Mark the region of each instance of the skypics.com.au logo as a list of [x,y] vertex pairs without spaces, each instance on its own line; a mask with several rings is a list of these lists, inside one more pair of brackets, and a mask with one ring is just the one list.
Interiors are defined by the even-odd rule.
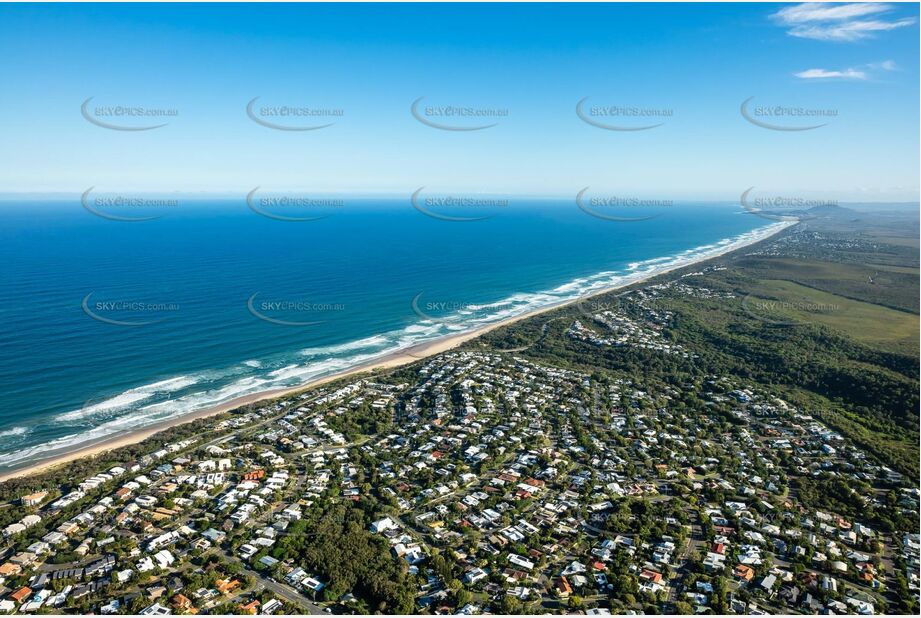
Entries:
[[744,119],[750,123],[761,128],[783,132],[798,132],[814,130],[826,126],[828,122],[815,123],[816,120],[834,119],[838,117],[838,110],[830,108],[812,108],[788,105],[756,105],[752,103],[755,97],[750,97],[743,101],[740,107],[740,112]]
[[81,307],[85,315],[99,322],[111,325],[129,327],[137,327],[151,325],[164,321],[171,314],[180,310],[179,304],[172,302],[164,302],[135,299],[116,298],[107,300],[93,299],[94,292],[90,292],[82,299]]
[[415,210],[429,217],[443,221],[456,222],[469,222],[486,220],[508,207],[510,203],[507,198],[477,195],[442,194],[430,195],[422,195],[425,187],[421,186],[410,197],[410,203]]
[[150,221],[162,217],[164,212],[176,209],[181,204],[177,198],[166,198],[138,195],[114,194],[108,193],[94,194],[95,187],[90,187],[81,194],[81,204],[85,210],[98,217],[113,221],[130,222]]
[[274,130],[290,132],[299,132],[314,131],[327,128],[332,126],[345,115],[344,109],[332,107],[328,108],[303,105],[257,105],[257,101],[262,97],[256,97],[249,101],[246,107],[246,115],[256,124]]
[[576,115],[584,122],[594,127],[609,131],[622,132],[634,132],[650,130],[662,126],[666,121],[674,116],[674,110],[670,108],[654,107],[620,104],[598,105],[591,105],[587,103],[590,97],[584,97],[576,105]]
[[422,124],[438,130],[456,132],[468,132],[479,131],[495,127],[503,120],[511,114],[507,108],[497,107],[462,105],[449,104],[445,105],[422,105],[424,97],[419,97],[410,106],[411,115]]
[[663,208],[673,207],[673,200],[648,198],[641,198],[637,196],[614,195],[588,196],[589,187],[585,187],[575,196],[575,202],[578,208],[584,213],[599,219],[616,222],[637,222],[653,219],[660,215]]
[[345,205],[345,201],[340,198],[313,197],[295,194],[269,194],[257,196],[261,188],[257,186],[246,195],[246,203],[250,210],[264,217],[279,221],[292,222],[304,222],[315,221],[326,218],[331,214],[342,209]]
[[267,297],[259,298],[261,292],[255,292],[247,300],[246,305],[247,309],[252,316],[258,319],[271,324],[290,327],[307,327],[320,325],[326,323],[333,317],[346,309],[344,304],[335,302],[315,301],[302,298],[283,298]]
[[179,115],[179,110],[174,108],[148,107],[140,105],[104,104],[91,104],[95,97],[89,97],[81,104],[80,111],[83,118],[93,125],[110,130],[126,132],[140,132],[153,130],[167,126],[170,122],[162,122],[163,119],[174,118]]

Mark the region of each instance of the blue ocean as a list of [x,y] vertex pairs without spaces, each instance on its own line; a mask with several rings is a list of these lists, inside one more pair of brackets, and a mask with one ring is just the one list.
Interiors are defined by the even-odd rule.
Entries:
[[[125,217],[122,203],[96,200],[92,209],[78,199],[4,201],[0,206],[0,394],[0,470],[7,470],[256,392],[296,385],[408,347],[583,295],[722,248],[765,230],[771,223],[730,204],[655,204],[627,217],[598,216],[568,200],[508,199],[489,202],[472,217],[464,204],[433,200],[414,205],[409,199],[367,198],[311,203],[261,201],[255,209],[243,199],[183,199],[144,204]],[[307,218],[285,206],[316,207]]]

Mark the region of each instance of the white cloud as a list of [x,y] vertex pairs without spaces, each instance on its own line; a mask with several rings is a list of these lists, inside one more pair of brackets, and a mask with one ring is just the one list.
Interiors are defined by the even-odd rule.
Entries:
[[885,4],[869,3],[856,3],[839,5],[811,2],[783,8],[773,16],[784,24],[798,24],[817,21],[834,21],[850,19],[888,11],[891,7]]
[[875,21],[856,21],[833,25],[811,26],[797,26],[787,32],[791,35],[796,37],[832,41],[842,41],[846,42],[860,40],[872,37],[875,32],[892,30],[901,27],[910,25],[915,22],[911,17],[893,22]]
[[896,63],[892,60],[886,60],[879,63],[873,63],[867,66],[871,67],[869,68],[879,69],[887,71],[893,71],[897,70]]
[[829,70],[818,68],[810,69],[794,73],[794,76],[803,79],[840,79],[863,80],[868,79],[871,74],[880,71],[893,71],[897,69],[895,61],[890,60],[886,60],[881,62],[871,63],[854,68],[848,68],[840,70]]
[[[796,37],[832,41],[853,41],[871,38],[874,34],[907,26],[916,22],[913,18],[890,20],[882,19],[880,14],[892,11],[893,5],[877,3],[829,4],[810,2],[783,8],[771,16],[774,20],[790,28],[786,33]],[[866,19],[871,16],[875,18]]]
[[810,69],[793,74],[797,77],[804,79],[867,79],[867,73],[855,69],[835,70],[826,70],[818,69]]

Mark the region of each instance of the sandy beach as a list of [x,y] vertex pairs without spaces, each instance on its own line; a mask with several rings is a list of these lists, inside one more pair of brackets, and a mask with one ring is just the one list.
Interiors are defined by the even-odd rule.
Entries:
[[165,429],[229,411],[248,404],[265,402],[308,390],[329,382],[362,373],[398,367],[447,351],[484,334],[507,325],[600,295],[628,287],[676,270],[714,259],[763,241],[791,226],[795,222],[785,222],[763,232],[727,245],[714,252],[694,256],[634,277],[625,277],[623,281],[588,294],[545,306],[472,330],[407,347],[339,372],[318,378],[293,387],[259,392],[240,397],[215,406],[192,412],[177,418],[153,424],[143,428],[35,462],[27,463],[24,467],[0,473],[0,482],[40,473],[78,459],[97,455],[115,449],[140,442]]

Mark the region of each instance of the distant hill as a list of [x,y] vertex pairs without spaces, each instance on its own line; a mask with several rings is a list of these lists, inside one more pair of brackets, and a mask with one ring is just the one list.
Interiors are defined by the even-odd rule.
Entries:
[[813,217],[853,217],[859,215],[858,211],[837,205],[828,204],[813,207],[803,212],[808,216]]

